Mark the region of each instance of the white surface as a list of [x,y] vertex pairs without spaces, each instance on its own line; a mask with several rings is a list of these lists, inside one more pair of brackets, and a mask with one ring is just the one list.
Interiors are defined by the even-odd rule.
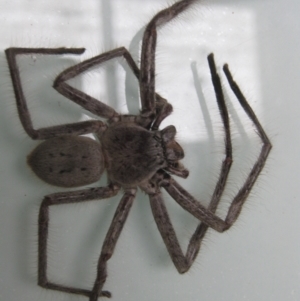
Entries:
[[[174,113],[162,125],[174,124],[177,128],[179,140],[186,150],[185,164],[191,171],[189,179],[180,182],[197,197],[205,202],[211,195],[223,155],[222,126],[216,106],[206,60],[207,53],[214,52],[219,69],[226,61],[269,136],[274,146],[265,168],[245,206],[240,218],[231,230],[222,235],[211,231],[207,235],[200,253],[191,270],[185,275],[179,275],[170,260],[153,220],[147,198],[139,193],[108,268],[108,279],[104,288],[113,292],[113,300],[174,300],[255,301],[300,300],[299,186],[299,105],[300,1],[207,0],[198,4],[191,10],[159,32],[157,58],[157,90],[174,105]],[[42,1],[0,0],[1,93],[0,110],[1,175],[0,182],[0,301],[87,300],[87,298],[43,289],[36,285],[37,263],[37,216],[39,205],[44,195],[61,190],[47,185],[36,178],[26,166],[25,157],[37,144],[26,135],[19,121],[4,52],[7,47],[84,47],[88,50],[81,59],[124,45],[137,61],[143,28],[153,15],[167,5],[167,1],[113,0]],[[99,250],[120,195],[114,199],[78,205],[57,206],[51,210],[49,253],[49,277],[56,282],[89,288],[93,283]],[[51,89],[51,82],[59,72],[78,61],[76,56],[46,58],[30,56],[20,60],[23,82],[33,119],[36,127],[85,119],[84,111]],[[90,72],[76,81],[76,85],[101,99],[121,112],[138,113],[138,94],[137,83],[129,72],[116,62],[97,72]],[[235,161],[220,212],[222,216],[258,153],[260,144],[254,133],[252,125],[241,111],[222,74],[229,110],[231,114]],[[165,197],[180,240],[185,246],[197,223],[170,199]]]

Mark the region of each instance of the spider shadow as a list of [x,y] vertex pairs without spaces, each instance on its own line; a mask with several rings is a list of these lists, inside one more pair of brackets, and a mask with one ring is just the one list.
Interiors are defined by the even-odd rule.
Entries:
[[[129,67],[127,63],[125,66],[125,70],[127,70],[126,74],[125,83],[125,89],[126,101],[128,109],[130,113],[137,114],[140,106],[139,103],[140,96],[139,93],[139,84],[137,80],[136,81],[132,81],[132,76],[133,76],[132,72],[129,72]],[[139,57],[139,50],[141,42],[142,42],[144,30],[145,30],[145,26],[143,26],[134,36],[132,39],[128,50],[132,56],[135,60]]]

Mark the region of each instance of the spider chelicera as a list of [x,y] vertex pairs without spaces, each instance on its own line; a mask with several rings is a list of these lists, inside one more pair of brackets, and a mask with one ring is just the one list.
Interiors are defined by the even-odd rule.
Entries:
[[[172,111],[172,107],[167,101],[155,92],[155,55],[157,35],[157,28],[170,21],[190,6],[196,0],[182,0],[163,10],[154,16],[145,29],[142,44],[140,70],[128,51],[123,47],[107,52],[82,62],[65,70],[56,77],[53,86],[58,92],[95,115],[107,119],[107,123],[97,120],[92,120],[37,129],[34,129],[23,91],[16,59],[17,55],[36,54],[50,55],[79,54],[84,52],[84,48],[8,48],[6,54],[16,99],[19,117],[26,132],[33,139],[45,141],[38,145],[28,157],[28,163],[39,178],[50,184],[63,187],[77,187],[97,182],[106,169],[109,182],[108,186],[52,194],[45,196],[40,208],[38,223],[38,284],[45,288],[87,296],[90,301],[96,301],[99,296],[111,297],[110,292],[102,290],[107,276],[107,262],[111,257],[134,200],[138,187],[149,195],[150,202],[154,219],[172,260],[179,273],[185,273],[192,265],[199,251],[201,242],[209,226],[220,233],[229,229],[239,216],[241,209],[264,165],[271,149],[271,144],[256,116],[232,77],[226,63],[223,68],[230,86],[242,107],[253,123],[262,141],[262,147],[258,158],[232,202],[224,220],[214,215],[225,187],[232,162],[232,151],[229,119],[219,76],[216,70],[213,54],[208,55],[208,61],[215,93],[225,132],[225,158],[222,164],[219,177],[208,207],[203,206],[180,185],[176,181],[171,175],[187,178],[189,172],[180,161],[184,156],[183,148],[175,141],[176,128],[171,125],[159,131],[160,124]],[[54,205],[76,203],[109,198],[116,195],[122,187],[124,194],[118,206],[104,241],[98,263],[96,279],[91,290],[66,286],[48,281],[47,276],[47,245],[49,221],[49,207]],[[97,65],[118,57],[124,58],[139,81],[142,112],[138,115],[120,115],[112,108],[98,100],[67,84],[66,81]],[[161,191],[162,188],[184,209],[201,221],[190,239],[186,253],[182,251],[166,209]],[[81,135],[94,133],[98,141]]]

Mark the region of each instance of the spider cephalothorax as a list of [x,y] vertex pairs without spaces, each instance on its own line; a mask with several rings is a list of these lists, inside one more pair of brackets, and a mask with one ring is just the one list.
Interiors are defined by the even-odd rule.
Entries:
[[142,127],[130,122],[114,123],[105,131],[99,135],[106,163],[107,172],[110,180],[119,184],[124,187],[133,188],[141,185],[149,180],[160,169],[172,169],[172,165],[178,164],[178,161],[183,158],[184,154],[183,150],[174,139],[176,131],[174,126],[170,126],[161,131],[150,131]]
[[[38,248],[38,284],[45,288],[87,296],[90,301],[96,301],[100,296],[111,297],[110,292],[102,290],[107,276],[107,262],[111,257],[132,205],[138,186],[148,194],[153,216],[171,258],[179,273],[184,273],[191,267],[199,251],[203,237],[209,227],[219,232],[229,229],[239,216],[241,209],[262,169],[271,149],[271,144],[259,121],[232,77],[227,64],[222,67],[230,86],[242,107],[254,125],[263,144],[258,158],[232,202],[225,219],[221,219],[215,213],[224,190],[232,162],[232,150],[229,118],[220,80],[215,64],[213,54],[207,56],[217,101],[225,132],[225,156],[215,188],[207,208],[186,191],[171,175],[176,175],[184,178],[188,177],[188,171],[180,162],[184,155],[183,149],[175,140],[176,129],[171,125],[159,131],[160,124],[173,110],[168,101],[155,92],[155,55],[157,35],[157,28],[170,21],[197,0],[181,0],[155,15],[145,29],[142,46],[140,70],[127,50],[123,47],[107,52],[82,62],[63,71],[55,80],[53,86],[58,92],[88,111],[107,120],[106,124],[98,119],[37,129],[33,127],[23,90],[16,59],[16,55],[34,54],[55,55],[84,53],[84,48],[10,48],[5,51],[13,84],[20,121],[28,135],[33,139],[44,140],[28,157],[28,163],[36,174],[47,183],[65,187],[75,187],[93,183],[99,180],[104,170],[107,171],[109,184],[105,187],[95,187],[46,195],[40,207],[39,217]],[[47,251],[49,220],[49,206],[76,203],[107,198],[116,195],[121,188],[125,189],[104,241],[98,263],[96,279],[92,288],[85,289],[68,286],[49,281],[47,274]],[[113,108],[69,85],[68,80],[101,63],[120,56],[124,58],[139,81],[141,104],[141,113],[137,115],[120,115]],[[182,208],[201,221],[191,238],[186,252],[183,252],[168,214],[161,191],[163,188]],[[99,141],[81,136],[90,133],[95,134]]]

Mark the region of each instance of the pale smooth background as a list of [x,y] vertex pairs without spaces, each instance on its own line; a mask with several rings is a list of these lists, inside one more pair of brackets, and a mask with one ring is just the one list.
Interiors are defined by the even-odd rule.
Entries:
[[[157,55],[157,91],[171,102],[175,111],[162,125],[174,124],[178,131],[178,139],[186,151],[185,165],[190,169],[190,178],[179,181],[203,203],[207,203],[214,187],[224,153],[222,125],[216,105],[206,59],[209,52],[214,52],[221,73],[231,118],[235,160],[219,214],[224,217],[229,203],[241,185],[259,152],[260,143],[251,124],[238,105],[221,71],[222,64],[227,62],[269,136],[274,146],[264,170],[250,196],[239,219],[230,231],[220,234],[210,231],[206,237],[200,253],[191,270],[185,275],[179,275],[170,260],[155,225],[146,195],[139,193],[108,268],[109,276],[104,288],[111,291],[115,301],[154,300],[209,300],[253,301],[300,300],[299,186],[299,146],[300,108],[299,103],[300,3],[296,0],[207,0],[201,1],[179,18],[159,31]],[[0,169],[0,301],[87,300],[87,298],[43,289],[36,285],[37,265],[37,217],[39,206],[44,195],[62,190],[45,184],[34,176],[26,165],[26,155],[38,144],[26,135],[19,121],[4,51],[8,47],[86,47],[86,53],[81,56],[50,57],[28,56],[19,59],[22,80],[35,127],[39,127],[94,118],[51,88],[53,80],[59,72],[81,60],[124,45],[138,62],[141,39],[144,27],[154,14],[167,6],[170,1],[160,0],[66,0],[62,1],[30,0],[0,0],[0,99],[0,146],[1,150]],[[121,195],[116,198],[76,205],[57,206],[51,210],[49,253],[49,278],[63,284],[90,288],[94,281],[97,259],[107,229]],[[109,104],[121,112],[138,113],[138,85],[123,60],[117,60],[73,80],[74,85]],[[198,222],[166,196],[166,202],[180,240],[184,248]],[[99,185],[105,185],[104,177]]]

